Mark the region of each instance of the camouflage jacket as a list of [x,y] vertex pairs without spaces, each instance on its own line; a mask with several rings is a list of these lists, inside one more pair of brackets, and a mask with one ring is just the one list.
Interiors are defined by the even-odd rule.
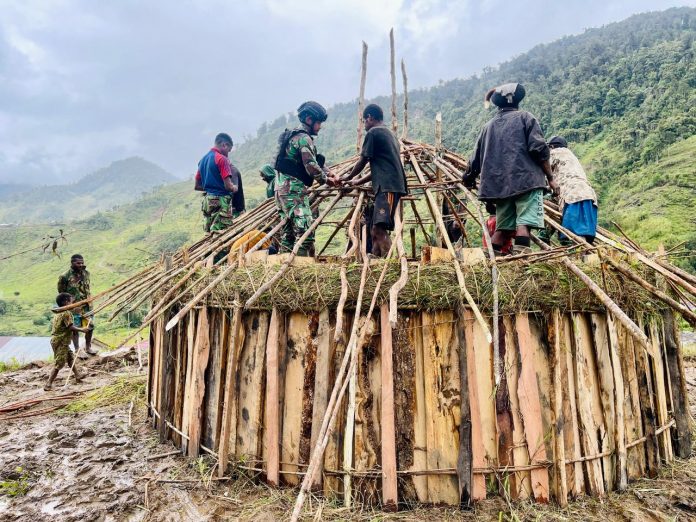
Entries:
[[597,205],[597,199],[596,194],[589,183],[585,172],[577,157],[567,148],[555,148],[551,150],[550,161],[553,175],[560,188],[559,202],[562,209],[563,205],[575,203],[586,200],[591,200]]
[[72,337],[72,332],[69,326],[73,324],[73,317],[71,311],[65,311],[55,315],[52,322],[51,337],[51,343],[60,346],[65,346],[70,344]]
[[322,168],[319,164],[316,157],[317,153],[316,148],[310,135],[310,128],[305,124],[300,128],[306,132],[299,133],[291,138],[287,146],[286,152],[287,158],[298,163],[301,161],[304,166],[307,173],[316,181],[321,184],[325,183],[329,172],[327,168]]
[[73,295],[76,302],[90,297],[90,273],[86,269],[79,273],[75,272],[72,268],[59,277],[57,287],[59,293],[65,292]]

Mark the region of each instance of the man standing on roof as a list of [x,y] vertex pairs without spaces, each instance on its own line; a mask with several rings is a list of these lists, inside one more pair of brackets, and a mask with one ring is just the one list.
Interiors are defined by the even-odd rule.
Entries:
[[[377,104],[370,104],[363,110],[363,121],[366,132],[359,160],[346,178],[348,186],[356,186],[371,181],[374,198],[373,210],[370,221],[370,230],[372,242],[371,254],[376,257],[386,257],[391,246],[389,231],[394,231],[394,222],[400,198],[408,193],[404,169],[401,162],[399,142],[393,132],[383,124],[383,110]],[[353,180],[364,168],[369,161],[370,173]]]
[[[275,200],[281,219],[288,218],[282,233],[281,252],[291,252],[296,242],[311,226],[313,219],[307,190],[315,181],[335,185],[337,181],[328,168],[324,167],[324,158],[317,153],[312,137],[317,135],[328,115],[323,106],[313,101],[307,101],[298,107],[298,117],[302,126],[291,130],[286,129],[279,137],[279,148],[274,167],[277,172],[275,184]],[[314,256],[314,234],[310,234],[304,241],[298,251],[299,256]]]
[[474,188],[476,179],[480,174],[481,180],[478,194],[479,200],[496,203],[496,230],[491,239],[493,248],[497,255],[502,255],[502,249],[507,240],[514,236],[513,255],[530,251],[530,229],[544,227],[543,195],[547,185],[556,193],[557,185],[553,179],[549,158],[550,152],[538,122],[531,113],[519,110],[518,106],[525,95],[525,88],[520,83],[508,83],[490,90],[485,97],[486,107],[491,100],[498,108],[497,113],[485,126],[478,138],[474,154],[470,160],[468,170],[464,176],[465,186]]
[[[80,254],[75,254],[71,256],[71,262],[70,269],[59,277],[57,285],[58,293],[66,293],[71,294],[75,302],[81,301],[87,299],[91,296],[90,285],[90,274],[85,265],[83,256]],[[72,330],[72,339],[76,355],[78,353],[79,347],[79,332],[86,328],[85,335],[85,343],[86,353],[90,355],[97,355],[96,351],[92,350],[91,345],[93,333],[93,320],[90,303],[87,303],[71,310],[73,319],[73,323],[76,328]]]
[[[551,166],[554,177],[559,187],[559,207],[562,212],[562,226],[579,236],[583,237],[588,243],[593,244],[596,234],[598,209],[597,205],[597,197],[587,178],[586,174],[578,159],[567,146],[567,141],[559,136],[554,136],[549,141]],[[561,233],[560,238],[562,243],[570,240]]]
[[229,163],[228,155],[234,145],[231,138],[227,133],[221,133],[216,136],[214,147],[198,162],[198,170],[195,177],[195,190],[204,192],[201,206],[205,221],[204,228],[206,232],[222,231],[232,225],[233,218],[244,210],[243,192],[241,206],[239,201],[233,201],[233,196],[239,192],[241,177],[239,171]]

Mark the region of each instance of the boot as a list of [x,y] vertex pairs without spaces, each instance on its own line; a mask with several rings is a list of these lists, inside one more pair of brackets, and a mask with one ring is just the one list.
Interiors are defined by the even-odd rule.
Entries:
[[53,383],[57,376],[59,371],[59,369],[54,367],[51,372],[49,376],[49,378],[46,384],[43,389],[45,390],[43,391],[50,391],[52,388]]
[[86,349],[86,353],[89,355],[97,355],[98,353],[99,352],[95,350],[90,346],[89,345]]

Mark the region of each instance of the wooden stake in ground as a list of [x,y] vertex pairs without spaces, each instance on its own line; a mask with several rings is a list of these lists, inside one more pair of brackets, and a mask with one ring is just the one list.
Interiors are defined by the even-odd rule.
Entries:
[[385,510],[396,510],[398,503],[397,490],[396,443],[394,409],[394,384],[392,344],[392,326],[390,322],[390,312],[388,304],[383,304],[380,309],[381,344],[381,450],[383,505]]

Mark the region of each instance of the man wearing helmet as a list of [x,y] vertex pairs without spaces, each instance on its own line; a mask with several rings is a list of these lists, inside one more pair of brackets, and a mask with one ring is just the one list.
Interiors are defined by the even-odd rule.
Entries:
[[501,255],[503,247],[510,238],[514,237],[513,254],[530,251],[530,229],[544,227],[543,194],[548,185],[555,193],[558,188],[553,178],[549,160],[550,152],[538,122],[532,114],[518,109],[518,105],[525,95],[525,88],[520,83],[509,83],[489,90],[485,97],[486,106],[492,101],[498,108],[496,115],[487,123],[478,138],[474,154],[470,160],[468,170],[464,177],[464,184],[472,189],[479,174],[481,179],[478,195],[481,201],[496,203],[496,230],[491,239],[493,248],[497,255]]
[[[323,156],[318,155],[312,137],[317,135],[327,117],[326,109],[317,102],[309,101],[302,104],[298,109],[298,117],[302,125],[294,130],[287,130],[279,137],[279,148],[274,167],[277,171],[275,186],[275,200],[281,219],[288,218],[283,230],[281,241],[281,252],[288,252],[293,250],[296,241],[310,228],[313,219],[307,190],[314,182],[336,184],[337,180],[324,165]],[[298,256],[314,256],[314,234],[310,234],[298,249]]]

